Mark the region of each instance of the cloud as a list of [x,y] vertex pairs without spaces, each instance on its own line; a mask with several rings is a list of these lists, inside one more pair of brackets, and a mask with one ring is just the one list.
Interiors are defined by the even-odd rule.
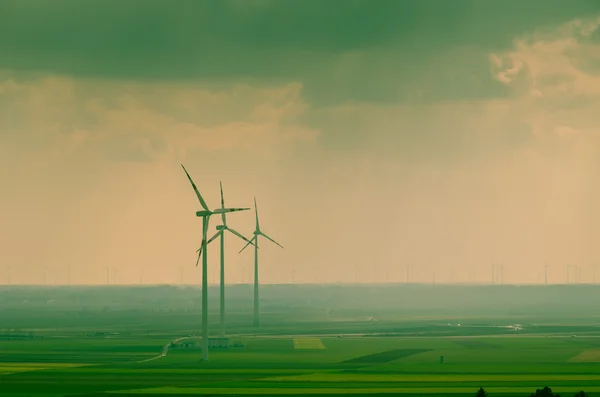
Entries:
[[375,7],[368,0],[348,0],[342,8],[334,1],[307,0],[257,1],[222,0],[218,3],[187,1],[176,7],[163,0],[145,0],[143,9],[116,1],[92,1],[93,7],[68,0],[56,0],[49,4],[38,1],[5,1],[0,6],[0,69],[74,76],[78,78],[187,82],[192,81],[214,84],[277,85],[294,81],[303,84],[305,97],[314,105],[334,105],[350,100],[361,102],[381,102],[412,101],[419,92],[422,100],[442,100],[503,95],[503,87],[489,76],[485,56],[486,52],[510,49],[514,37],[537,26],[554,25],[598,11],[598,3],[585,0],[558,1],[554,0],[530,0],[526,4],[495,1],[455,0],[450,3],[437,0],[400,1],[380,0]]
[[[574,20],[557,26],[541,28],[515,38],[512,48],[501,51],[487,51],[487,68],[489,75],[508,90],[502,96],[459,96],[421,102],[416,95],[412,100],[384,104],[357,101],[316,109],[307,116],[309,124],[324,131],[322,143],[331,149],[360,150],[366,147],[376,152],[414,161],[428,162],[473,160],[493,156],[502,156],[507,152],[519,152],[536,151],[545,156],[571,156],[575,151],[591,159],[600,141],[600,115],[597,111],[600,105],[600,70],[594,70],[589,67],[600,57],[600,45],[591,39],[599,30],[600,18],[591,18],[587,20]],[[419,86],[426,90],[431,87],[439,93],[441,80],[416,80],[413,86],[416,93]],[[437,67],[433,69],[440,75],[455,73],[456,68]],[[472,58],[473,53],[466,50],[453,66]],[[481,92],[481,88],[474,87],[472,92]],[[445,59],[442,54],[437,59]]]
[[596,32],[600,23],[599,19],[592,19],[585,22],[580,20],[572,21],[559,27],[552,32],[546,30],[540,33],[532,33],[516,40],[514,44],[514,49],[500,54],[494,54],[490,55],[495,71],[496,78],[505,84],[511,85],[516,89],[521,89],[524,93],[537,98],[548,98],[556,100],[560,97],[563,102],[577,98],[598,96],[600,92],[600,76],[597,71],[587,70],[586,66],[593,62],[600,60],[600,45],[587,39]]
[[521,120],[530,126],[531,132],[538,145],[538,150],[544,150],[551,155],[564,161],[576,162],[581,172],[587,174],[597,166],[597,159],[600,154],[600,115],[597,110],[600,105],[600,69],[591,67],[600,60],[600,44],[592,38],[600,32],[600,17],[591,17],[586,19],[576,19],[552,28],[538,29],[515,39],[513,48],[508,51],[490,53],[491,69],[497,80],[510,87],[513,107],[521,109]]
[[297,121],[309,109],[302,97],[302,85],[294,83],[273,87],[230,86],[219,89],[209,89],[197,85],[146,83],[121,84],[117,82],[73,79],[54,75],[30,79],[5,78],[0,80],[0,126],[3,133],[0,139],[34,149],[37,143],[60,153],[84,153],[95,156],[106,156],[125,161],[137,160],[176,159],[189,153],[239,150],[268,155],[292,148],[298,143],[314,144],[320,132],[304,126]]
[[[183,158],[211,205],[218,205],[218,183],[223,180],[228,205],[252,206],[252,195],[257,195],[265,230],[287,248],[265,254],[265,278],[282,282],[294,266],[303,280],[323,279],[353,281],[347,266],[358,265],[364,274],[377,260],[402,279],[406,263],[412,265],[416,274],[437,265],[480,267],[481,280],[488,280],[489,261],[497,260],[533,279],[546,258],[552,264],[570,261],[590,262],[600,254],[597,248],[600,156],[596,34],[594,20],[551,18],[537,28],[526,20],[540,3],[528,3],[517,27],[487,35],[485,29],[499,29],[506,19],[475,18],[451,43],[438,38],[458,31],[433,19],[418,22],[412,52],[397,33],[371,47],[315,52],[298,50],[299,42],[291,40],[298,53],[282,52],[281,57],[269,58],[258,50],[249,57],[241,50],[229,59],[245,78],[236,81],[229,64],[221,63],[223,74],[217,78],[203,70],[187,81],[167,78],[177,74],[175,68],[146,80],[102,79],[5,74],[0,85],[0,157],[9,195],[3,195],[2,217],[8,225],[3,238],[24,270],[39,254],[30,249],[32,239],[44,248],[45,263],[60,265],[69,257],[101,273],[106,262],[124,266],[153,265],[157,280],[166,280],[172,269],[164,263],[193,264],[199,229],[193,213],[198,204],[176,161]],[[235,269],[252,263],[232,245],[227,255]],[[253,227],[251,211],[232,218],[244,233]],[[289,36],[281,36],[258,48],[280,48]],[[251,11],[260,14],[272,7],[266,4]],[[472,38],[474,26],[485,33]],[[159,66],[148,61],[146,71]],[[99,66],[95,73],[111,74]],[[239,280],[240,271],[227,273]],[[90,158],[98,165],[90,172]]]

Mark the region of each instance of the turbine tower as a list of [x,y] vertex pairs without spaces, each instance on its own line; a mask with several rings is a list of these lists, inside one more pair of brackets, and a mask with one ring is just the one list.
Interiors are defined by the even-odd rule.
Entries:
[[[220,328],[221,326],[220,333],[221,337],[225,337],[225,280],[224,249],[224,239],[225,231],[228,231],[248,243],[252,242],[235,230],[227,226],[225,212],[221,213],[222,224],[216,226],[217,232],[215,235],[208,240],[207,245],[209,244],[218,237],[220,237]],[[220,182],[221,204],[221,210],[225,209],[222,185]],[[197,260],[197,265],[200,258],[200,254]],[[199,248],[197,252],[201,252]]]
[[258,270],[258,250],[259,246],[258,241],[258,236],[261,235],[282,248],[284,247],[262,232],[259,225],[257,206],[256,202],[256,198],[254,198],[255,211],[256,221],[256,228],[254,232],[254,237],[240,250],[240,254],[250,243],[253,243],[255,251],[254,282],[254,319],[253,323],[254,327],[259,327],[259,311]]
[[207,254],[207,234],[210,215],[238,211],[249,210],[249,208],[223,208],[210,211],[192,179],[183,165],[181,165],[187,177],[190,182],[201,205],[204,210],[195,212],[197,217],[202,217],[203,228],[202,229],[202,243],[198,253],[202,254],[202,344],[202,361],[208,361],[208,293],[208,277]]

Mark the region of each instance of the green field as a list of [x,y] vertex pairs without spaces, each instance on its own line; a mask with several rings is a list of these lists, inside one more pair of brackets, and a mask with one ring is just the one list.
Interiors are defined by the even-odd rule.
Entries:
[[12,324],[0,332],[0,396],[98,396],[281,395],[318,395],[345,394],[368,396],[385,394],[409,396],[422,395],[472,396],[479,387],[485,387],[490,396],[525,396],[547,385],[564,397],[583,389],[591,396],[600,395],[600,330],[594,313],[549,317],[532,309],[529,315],[520,314],[517,321],[524,326],[522,331],[510,331],[499,326],[515,322],[515,315],[498,313],[487,316],[466,313],[449,315],[442,310],[423,316],[387,311],[374,322],[369,316],[323,316],[318,302],[312,309],[286,317],[283,309],[266,312],[263,332],[252,331],[247,313],[232,313],[228,318],[236,332],[231,341],[244,347],[211,349],[209,363],[201,362],[201,350],[170,350],[161,357],[165,345],[194,331],[192,324],[199,324],[199,316],[174,307],[162,311],[118,309],[88,311],[57,306],[48,311],[30,307],[29,318],[19,311],[4,307],[2,320]]
[[[160,350],[160,344],[151,349],[150,341],[136,341],[127,352],[123,341],[70,341],[81,346],[77,353],[68,350],[66,341],[20,342],[16,349],[10,347],[11,341],[0,342],[1,353],[12,360],[0,366],[2,387],[0,394],[13,395],[120,395],[207,395],[226,394],[230,395],[259,394],[279,395],[294,394],[358,394],[399,393],[408,395],[425,394],[471,394],[482,385],[490,394],[525,395],[538,388],[549,386],[556,391],[568,394],[583,389],[590,393],[600,392],[600,367],[599,363],[571,360],[586,350],[585,340],[577,344],[566,342],[565,338],[508,336],[480,339],[494,347],[484,349],[476,345],[465,348],[465,339],[402,337],[310,338],[310,346],[320,341],[326,349],[297,349],[292,338],[241,338],[246,347],[243,351],[213,351],[209,363],[200,362],[200,351],[172,351],[165,357],[142,363],[136,361]],[[36,357],[45,359],[37,363],[30,362],[35,350]],[[446,360],[442,365],[438,360],[442,354]],[[44,348],[50,350],[46,356],[40,353]],[[75,363],[66,365],[67,357]],[[114,342],[114,350],[108,348]]]

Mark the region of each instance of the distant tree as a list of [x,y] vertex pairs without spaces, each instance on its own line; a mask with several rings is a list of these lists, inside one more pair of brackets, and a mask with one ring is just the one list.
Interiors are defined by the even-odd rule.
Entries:
[[588,394],[587,393],[583,391],[581,391],[577,392],[574,396],[575,397],[588,397]]
[[551,389],[547,386],[542,389],[537,389],[535,393],[531,393],[529,397],[560,397],[560,395],[558,394],[553,393]]
[[475,397],[487,397],[487,391],[482,387],[480,387],[475,394]]

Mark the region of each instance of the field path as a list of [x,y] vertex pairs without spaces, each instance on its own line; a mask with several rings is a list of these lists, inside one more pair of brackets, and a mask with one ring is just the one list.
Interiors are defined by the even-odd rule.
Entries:
[[170,346],[179,342],[190,339],[199,338],[197,337],[180,337],[166,344],[163,348],[160,354],[154,357],[149,358],[144,360],[138,361],[138,363],[141,363],[155,360],[166,356],[168,353]]

